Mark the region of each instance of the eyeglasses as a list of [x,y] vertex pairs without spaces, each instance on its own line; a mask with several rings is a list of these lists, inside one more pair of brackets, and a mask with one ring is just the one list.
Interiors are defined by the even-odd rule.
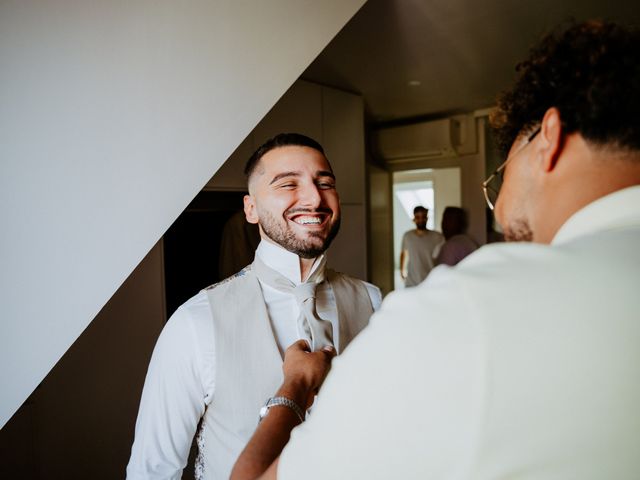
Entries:
[[502,182],[502,175],[507,163],[530,143],[540,131],[542,127],[538,127],[533,133],[529,135],[526,142],[518,151],[511,155],[482,183],[483,193],[488,206],[492,210],[494,210],[497,199]]

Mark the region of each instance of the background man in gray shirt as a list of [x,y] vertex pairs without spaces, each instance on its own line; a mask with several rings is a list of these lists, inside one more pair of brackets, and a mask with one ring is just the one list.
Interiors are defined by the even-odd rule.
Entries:
[[416,206],[413,211],[416,228],[405,233],[403,237],[400,258],[400,271],[406,287],[409,287],[417,285],[424,280],[434,266],[435,263],[434,258],[438,253],[440,247],[444,241],[443,235],[438,232],[427,229],[428,209],[422,206]]

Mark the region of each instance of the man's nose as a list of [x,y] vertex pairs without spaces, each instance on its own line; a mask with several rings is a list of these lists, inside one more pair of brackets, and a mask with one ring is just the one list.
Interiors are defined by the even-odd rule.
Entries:
[[300,195],[299,199],[300,203],[306,207],[313,208],[317,208],[322,202],[322,196],[318,188],[315,184],[306,185],[306,186],[300,190]]

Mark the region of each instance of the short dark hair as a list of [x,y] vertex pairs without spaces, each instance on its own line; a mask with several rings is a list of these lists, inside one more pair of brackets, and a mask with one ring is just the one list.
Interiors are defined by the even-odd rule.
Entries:
[[498,146],[505,156],[519,134],[531,130],[540,123],[546,111],[553,106],[559,110],[563,129],[566,133],[578,132],[590,143],[600,146],[610,145],[617,148],[636,150],[640,149],[640,33],[636,27],[625,27],[609,22],[592,20],[580,23],[572,21],[544,37],[539,44],[531,49],[528,59],[516,65],[517,77],[514,87],[499,97],[497,109],[492,114],[491,123]]
[[281,133],[266,141],[250,157],[245,166],[244,173],[248,181],[253,173],[262,157],[268,152],[279,147],[290,146],[301,146],[313,148],[326,156],[323,148],[318,142],[311,138],[298,133]]
[[414,207],[413,211],[414,217],[417,213],[422,212],[428,214],[428,208],[425,207],[421,205]]

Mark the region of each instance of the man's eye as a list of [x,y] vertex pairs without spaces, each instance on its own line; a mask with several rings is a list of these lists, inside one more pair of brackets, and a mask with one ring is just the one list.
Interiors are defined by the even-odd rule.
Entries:
[[297,187],[295,183],[286,183],[284,184],[279,185],[279,188],[290,189]]
[[324,189],[330,189],[335,188],[335,185],[332,183],[324,182],[320,182],[317,184],[319,188]]

